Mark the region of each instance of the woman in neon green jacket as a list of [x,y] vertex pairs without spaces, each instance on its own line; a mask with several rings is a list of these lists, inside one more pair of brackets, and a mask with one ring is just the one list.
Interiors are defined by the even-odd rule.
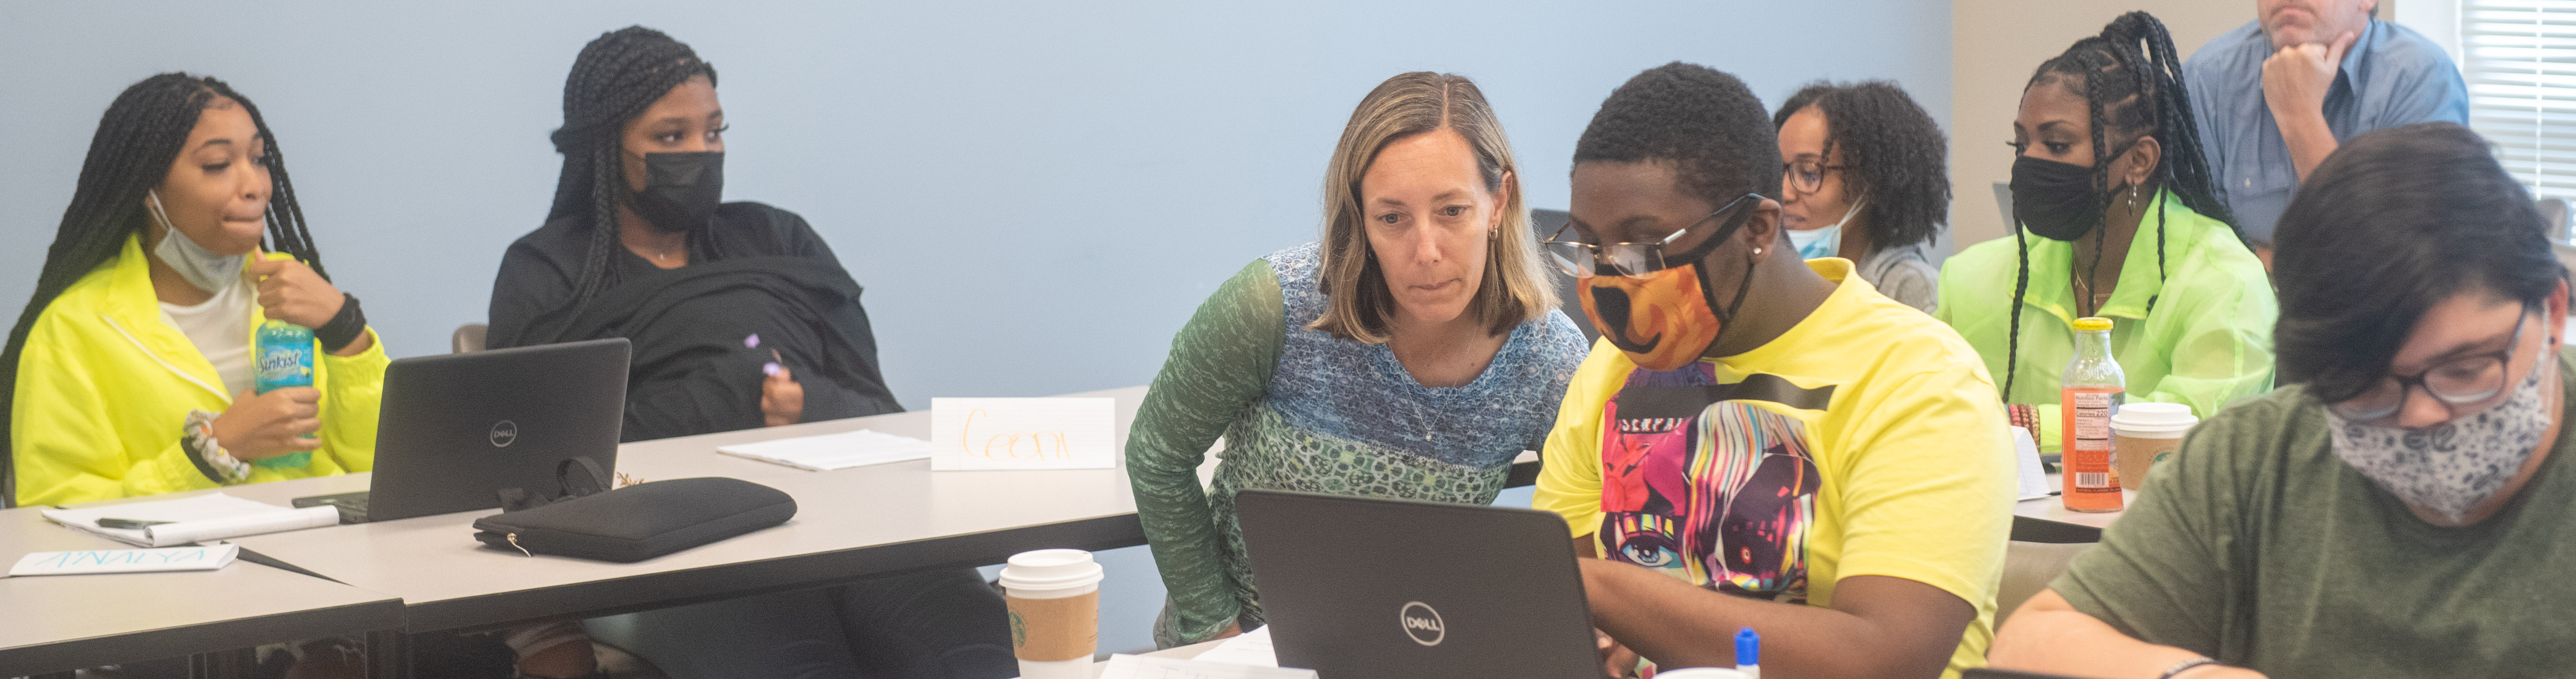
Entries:
[[[154,76],[124,90],[104,115],[32,298],[10,333],[0,368],[10,374],[7,432],[12,449],[9,498],[20,504],[62,504],[368,470],[372,464],[385,355],[354,300],[330,284],[304,225],[273,137],[250,102],[217,80],[173,73]],[[252,333],[269,317],[311,328],[317,345],[313,387],[285,387],[262,394],[252,391]],[[263,237],[276,253],[261,253]]]
[[2127,400],[2188,404],[2203,419],[2234,399],[2267,392],[2272,380],[2271,332],[2279,309],[2265,272],[2217,198],[2169,38],[2159,21],[2135,11],[2043,65],[2026,88],[2015,124],[2013,191],[2015,237],[1977,244],[1948,259],[1943,268],[1936,316],[1949,323],[1980,352],[1991,374],[2001,377],[2017,424],[2031,426],[2044,450],[2058,447],[2059,380],[2073,353],[2073,319],[2090,315],[2114,319],[2112,349],[2127,378]]

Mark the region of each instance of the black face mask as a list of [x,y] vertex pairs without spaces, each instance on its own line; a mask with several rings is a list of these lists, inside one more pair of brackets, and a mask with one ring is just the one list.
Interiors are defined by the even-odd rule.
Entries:
[[683,233],[697,230],[710,224],[721,198],[723,152],[644,153],[646,182],[644,188],[631,196],[630,206],[655,230],[665,233]]
[[2093,168],[2021,155],[2012,165],[2010,186],[2013,206],[2013,217],[2032,233],[2052,240],[2073,241],[2083,237],[2102,222],[2108,203],[2107,194],[2096,191]]

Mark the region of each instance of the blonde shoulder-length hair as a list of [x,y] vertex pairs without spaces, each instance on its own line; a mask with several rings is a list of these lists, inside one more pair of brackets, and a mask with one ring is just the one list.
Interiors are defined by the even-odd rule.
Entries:
[[1473,150],[1479,173],[1489,193],[1506,196],[1498,229],[1489,241],[1483,275],[1465,313],[1496,334],[1505,333],[1524,321],[1543,316],[1559,304],[1538,258],[1512,152],[1501,125],[1475,84],[1461,75],[1411,71],[1392,77],[1373,89],[1356,108],[1335,148],[1324,182],[1325,225],[1317,286],[1329,299],[1321,315],[1307,327],[1341,338],[1375,344],[1387,342],[1394,301],[1367,240],[1360,194],[1360,180],[1380,152],[1393,141],[1446,128],[1457,132]]

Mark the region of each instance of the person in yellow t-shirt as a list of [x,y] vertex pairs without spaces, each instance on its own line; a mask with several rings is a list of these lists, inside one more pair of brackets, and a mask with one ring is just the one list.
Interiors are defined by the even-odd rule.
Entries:
[[1577,143],[1569,226],[1549,242],[1550,262],[1579,279],[1578,297],[1603,337],[1574,375],[1545,448],[1534,506],[1566,516],[1583,563],[1585,586],[1612,676],[1628,676],[1643,658],[1666,667],[1733,665],[1732,635],[1748,626],[1763,635],[1762,665],[1785,677],[1949,677],[1983,663],[2010,522],[2014,468],[2000,400],[1976,353],[1947,325],[1878,293],[1841,258],[1800,259],[1782,237],[1779,203],[1756,192],[1781,185],[1775,140],[1760,102],[1732,75],[1677,62],[1645,72],[1613,92]]

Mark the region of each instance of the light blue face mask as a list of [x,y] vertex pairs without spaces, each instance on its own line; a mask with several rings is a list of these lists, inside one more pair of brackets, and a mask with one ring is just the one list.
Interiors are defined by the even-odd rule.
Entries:
[[167,216],[164,208],[155,191],[147,191],[149,211],[156,223],[164,229],[164,234],[153,253],[193,285],[208,292],[216,292],[239,282],[247,253],[227,256],[217,254],[201,246],[176,229]]
[[1831,225],[1814,229],[1788,231],[1789,238],[1802,259],[1811,259],[1838,256],[1840,230],[1849,221],[1850,217],[1859,213],[1866,203],[1866,197],[1852,205],[1842,219]]

